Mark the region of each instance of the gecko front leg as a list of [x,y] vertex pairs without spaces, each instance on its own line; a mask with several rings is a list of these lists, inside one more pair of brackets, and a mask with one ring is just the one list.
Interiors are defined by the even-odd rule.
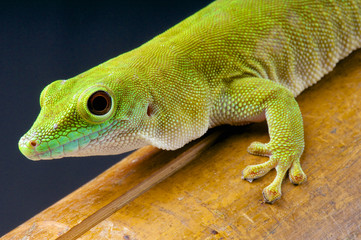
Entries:
[[281,197],[281,185],[286,172],[290,169],[289,175],[291,180],[294,184],[300,184],[306,180],[306,176],[300,165],[300,158],[304,149],[304,137],[302,117],[299,107],[291,92],[287,89],[279,84],[266,79],[256,78],[245,78],[243,79],[237,79],[228,84],[225,91],[223,92],[214,106],[213,111],[216,119],[225,123],[238,124],[244,122],[258,121],[263,118],[266,118],[269,130],[270,140],[267,144],[256,142],[252,143],[248,148],[248,152],[255,155],[268,156],[270,159],[264,163],[256,165],[247,166],[243,171],[242,178],[251,181],[263,176],[275,167],[277,174],[273,182],[262,191],[266,202],[272,203]]

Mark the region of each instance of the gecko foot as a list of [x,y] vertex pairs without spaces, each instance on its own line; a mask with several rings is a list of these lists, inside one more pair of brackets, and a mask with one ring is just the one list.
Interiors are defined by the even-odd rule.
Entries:
[[260,164],[247,166],[242,173],[242,178],[250,182],[253,180],[261,177],[268,173],[271,169],[275,168],[277,172],[276,176],[272,183],[263,189],[263,196],[266,203],[273,203],[281,197],[281,188],[282,182],[287,171],[290,168],[289,176],[292,183],[296,184],[300,184],[306,180],[307,178],[300,165],[300,161],[299,156],[291,155],[287,152],[279,151],[273,155],[267,144],[257,142],[253,142],[247,149],[249,153],[256,155],[264,156],[268,156],[271,158],[265,162]]

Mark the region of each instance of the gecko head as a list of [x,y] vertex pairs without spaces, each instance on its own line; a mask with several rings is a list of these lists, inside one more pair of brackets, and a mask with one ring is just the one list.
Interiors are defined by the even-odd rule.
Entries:
[[140,140],[136,138],[136,130],[138,126],[147,112],[147,106],[144,95],[144,91],[133,81],[118,81],[110,78],[98,77],[99,81],[94,81],[94,77],[84,76],[80,75],[70,80],[58,80],[48,85],[42,92],[40,98],[41,112],[32,127],[19,141],[19,148],[23,155],[32,160],[50,159],[61,158],[67,156],[81,156],[117,154],[132,150],[143,145]]

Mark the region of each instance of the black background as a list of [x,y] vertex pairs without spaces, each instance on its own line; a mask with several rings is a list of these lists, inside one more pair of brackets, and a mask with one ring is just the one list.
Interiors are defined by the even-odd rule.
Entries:
[[17,147],[19,138],[30,128],[40,110],[39,97],[41,90],[52,81],[59,79],[67,79],[122,53],[139,46],[210,3],[212,0],[202,0],[162,1],[121,0],[117,1],[79,2],[75,1],[13,1],[0,3],[0,110],[0,133],[0,236],[6,233],[57,201],[90,180],[121,159],[122,156],[71,158],[57,160],[33,162],[22,156]]

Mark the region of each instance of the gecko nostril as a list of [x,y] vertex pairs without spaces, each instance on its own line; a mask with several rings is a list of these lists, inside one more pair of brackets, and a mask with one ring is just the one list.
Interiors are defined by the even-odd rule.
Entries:
[[37,146],[37,142],[35,140],[31,140],[30,143],[30,144],[32,147],[36,147]]

